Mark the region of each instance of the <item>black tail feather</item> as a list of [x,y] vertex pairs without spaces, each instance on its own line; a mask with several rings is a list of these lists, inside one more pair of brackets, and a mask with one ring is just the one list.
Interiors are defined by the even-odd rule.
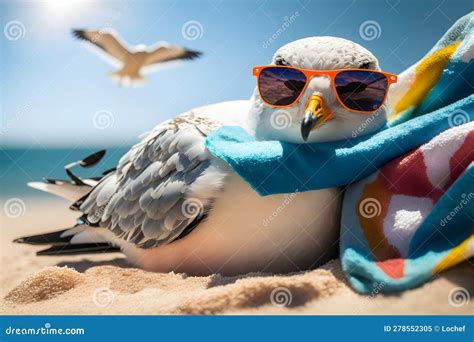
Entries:
[[105,156],[106,152],[106,150],[100,150],[84,158],[80,161],[78,161],[79,165],[80,165],[83,167],[91,167],[95,165]]
[[29,236],[21,237],[14,240],[13,242],[18,243],[22,243],[34,245],[49,245],[60,246],[68,244],[73,236],[60,237],[65,232],[71,228],[66,229],[62,230],[44,234],[33,235]]
[[75,185],[87,185],[84,181],[70,170],[77,165],[82,167],[87,168],[94,166],[103,158],[106,153],[106,150],[101,150],[99,151],[87,156],[81,160],[76,161],[68,164],[64,167],[65,171]]
[[62,230],[49,233],[28,236],[17,238],[12,242],[18,243],[22,243],[34,245],[49,245],[49,247],[36,253],[40,256],[47,255],[51,256],[58,255],[74,255],[96,253],[120,252],[120,249],[108,243],[81,243],[75,244],[70,242],[74,234],[64,237],[60,236],[65,232],[72,228],[68,228]]
[[47,256],[70,255],[76,255],[96,253],[103,253],[120,252],[120,249],[107,243],[86,243],[84,244],[78,244],[56,245],[51,246],[51,247],[37,252],[37,256]]

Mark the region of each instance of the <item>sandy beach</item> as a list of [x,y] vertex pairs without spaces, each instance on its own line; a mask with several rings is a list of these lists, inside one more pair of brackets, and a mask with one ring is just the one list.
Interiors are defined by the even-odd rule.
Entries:
[[[38,257],[34,253],[42,247],[13,244],[12,240],[18,236],[55,230],[72,224],[78,214],[67,209],[67,203],[61,200],[46,200],[33,197],[22,198],[24,205],[20,214],[8,215],[5,210],[1,211],[1,314],[48,314],[52,315],[71,314],[119,314],[128,315],[151,314],[346,314],[439,314],[460,315],[474,312],[473,301],[460,306],[450,304],[450,292],[457,287],[462,287],[474,294],[474,268],[467,262],[438,276],[422,287],[398,294],[362,296],[351,290],[344,277],[338,260],[334,260],[315,270],[287,275],[249,274],[236,277],[224,277],[217,274],[206,277],[189,277],[184,274],[163,274],[146,272],[132,267],[125,261],[120,253],[82,256]],[[4,199],[1,204],[4,209]]]

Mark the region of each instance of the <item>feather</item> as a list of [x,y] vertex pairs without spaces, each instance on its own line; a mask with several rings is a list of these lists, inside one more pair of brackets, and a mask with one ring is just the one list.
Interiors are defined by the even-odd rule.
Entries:
[[[204,147],[204,135],[198,125],[208,125],[215,127],[216,123],[210,119],[195,119],[191,113],[176,118],[157,127],[139,143],[133,147],[120,161],[116,171],[110,172],[90,193],[79,208],[91,223],[109,230],[119,237],[142,248],[150,248],[162,244],[170,243],[191,226],[210,209],[210,204],[223,187],[226,171],[214,165],[214,161]],[[185,211],[184,203],[191,198],[197,205],[198,211],[191,214]]]
[[95,253],[103,253],[120,252],[120,249],[111,245],[107,243],[91,243],[89,244],[72,244],[61,246],[53,246],[44,250],[38,251],[37,254],[39,256],[47,256],[70,255],[77,255]]
[[192,60],[197,58],[201,56],[202,52],[197,51],[193,50],[189,50],[185,48],[168,45],[161,45],[153,48],[148,51],[148,55],[145,64],[147,66],[168,61],[177,60]]
[[86,184],[80,185],[75,184],[71,182],[60,180],[53,180],[47,179],[46,182],[28,182],[27,185],[32,188],[53,194],[66,199],[71,202],[77,201],[78,199],[82,197],[86,194],[91,190],[91,186]]

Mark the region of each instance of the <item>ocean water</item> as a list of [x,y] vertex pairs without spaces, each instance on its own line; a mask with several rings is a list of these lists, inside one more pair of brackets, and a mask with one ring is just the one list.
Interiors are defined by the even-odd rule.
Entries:
[[[14,197],[29,196],[50,197],[54,196],[29,187],[25,183],[32,181],[40,181],[44,178],[69,179],[64,170],[64,166],[69,163],[82,159],[88,155],[100,150],[100,148],[89,148],[61,149],[54,148],[40,149],[5,148],[0,150],[0,197],[4,199]],[[129,150],[130,147],[108,148],[105,156],[96,166],[89,168],[83,168],[76,166],[72,171],[81,177],[100,176],[102,172],[115,166],[123,154]]]

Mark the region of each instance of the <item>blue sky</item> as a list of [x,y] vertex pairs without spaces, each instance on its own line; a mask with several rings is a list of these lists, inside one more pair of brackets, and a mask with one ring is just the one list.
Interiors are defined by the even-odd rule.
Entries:
[[[111,1],[52,0],[48,1],[2,1],[0,7],[2,31],[13,21],[21,22],[20,39],[10,40],[3,31],[1,41],[1,142],[3,146],[37,147],[52,146],[105,146],[129,144],[137,141],[137,136],[165,119],[191,108],[221,101],[249,98],[255,84],[251,71],[252,66],[268,63],[274,51],[285,43],[308,36],[329,35],[347,38],[364,45],[378,57],[384,71],[399,73],[422,57],[450,26],[455,20],[473,9],[472,2],[468,0],[432,1],[399,0],[281,1],[223,1],[219,0],[203,1]],[[98,28],[113,27],[131,44],[152,44],[160,40],[202,51],[205,55],[199,60],[147,75],[150,83],[140,88],[122,88],[105,76],[115,68],[92,53],[70,35],[71,28]],[[380,28],[379,35],[371,40],[365,40],[359,33],[360,26],[368,20],[377,22]],[[182,33],[183,24],[196,20],[202,28],[201,35],[196,40],[187,40]],[[94,115],[101,110],[112,114],[113,124],[104,129],[94,127]],[[275,33],[292,15],[295,20],[280,34]]]

